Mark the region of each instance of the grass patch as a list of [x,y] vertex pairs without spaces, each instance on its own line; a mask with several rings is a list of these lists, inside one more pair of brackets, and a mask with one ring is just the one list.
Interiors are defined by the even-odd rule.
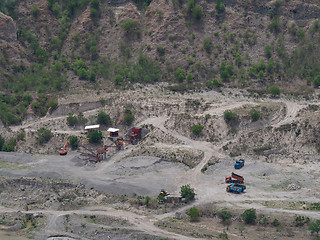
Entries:
[[0,167],[1,169],[12,170],[21,170],[30,168],[30,166],[26,166],[22,164],[17,163],[13,163],[5,161],[1,162],[0,163]]

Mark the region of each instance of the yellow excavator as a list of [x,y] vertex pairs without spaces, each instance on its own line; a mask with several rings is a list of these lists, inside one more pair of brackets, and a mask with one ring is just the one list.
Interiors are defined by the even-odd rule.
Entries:
[[63,148],[60,149],[59,154],[62,155],[66,155],[67,154],[66,147],[68,143],[68,141],[64,144]]

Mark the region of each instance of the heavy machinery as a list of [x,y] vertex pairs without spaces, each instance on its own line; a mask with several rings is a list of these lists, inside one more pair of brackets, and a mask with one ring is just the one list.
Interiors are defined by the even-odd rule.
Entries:
[[228,183],[243,183],[244,181],[244,177],[241,176],[232,172],[231,176],[227,176],[225,179],[225,182]]
[[[103,152],[95,151],[89,148],[84,146],[80,146],[80,150],[82,147],[84,150],[85,151],[80,151],[80,155],[82,156],[83,160],[87,160],[88,161],[98,163],[96,162],[101,162],[102,158],[102,156],[101,154],[105,153]],[[105,151],[104,147],[103,150]]]
[[245,160],[241,159],[239,160],[237,160],[234,166],[235,169],[239,169],[243,167],[245,162]]
[[167,191],[163,189],[161,189],[159,196],[161,196],[165,197],[169,195],[168,191]]
[[131,133],[129,135],[129,140],[131,144],[136,144],[141,138],[142,128],[133,128],[135,127],[131,128]]
[[227,192],[235,193],[238,194],[244,192],[244,191],[246,188],[246,186],[245,185],[235,184],[234,183],[229,185],[228,185],[226,189]]
[[60,149],[59,154],[62,155],[66,155],[67,154],[66,147],[67,146],[69,142],[68,141],[64,144],[63,148]]

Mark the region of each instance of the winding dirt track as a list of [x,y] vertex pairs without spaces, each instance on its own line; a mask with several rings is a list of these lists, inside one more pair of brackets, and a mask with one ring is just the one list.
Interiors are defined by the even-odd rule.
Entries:
[[[163,230],[155,226],[154,223],[167,217],[174,216],[175,212],[159,215],[142,216],[128,211],[105,207],[97,207],[78,210],[68,211],[39,210],[35,211],[23,211],[23,213],[32,213],[34,214],[41,213],[51,217],[49,217],[47,232],[51,234],[55,233],[55,227],[57,219],[61,216],[76,214],[83,215],[100,215],[118,217],[126,219],[135,226],[134,228],[149,234],[177,239],[195,239]],[[183,175],[179,176],[176,185],[190,184],[194,187],[197,194],[197,201],[193,205],[212,201],[213,197],[218,198],[213,191],[208,191],[208,185],[201,184],[201,170],[213,156],[220,158],[225,157],[223,153],[219,150],[224,143],[217,145],[202,141],[195,141],[165,127],[166,117],[150,117],[139,124],[151,124],[165,132],[167,134],[172,135],[182,141],[185,145],[204,152],[204,156],[201,162],[194,168],[190,170]],[[293,121],[298,111],[305,106],[292,102],[286,101],[286,116],[272,125],[276,127]],[[307,211],[291,211],[280,209],[271,209],[258,205],[254,205],[256,209],[273,212],[279,212],[304,215],[316,218],[320,218],[320,213]],[[211,109],[205,113],[220,115],[227,109],[231,109],[235,107],[240,107],[245,104],[254,102],[241,102],[239,103],[231,102],[226,105],[215,109]],[[102,168],[98,169],[96,173],[101,173],[112,164],[121,160],[126,154],[126,150],[112,157],[108,163],[104,164]],[[31,130],[37,123],[66,118],[65,117],[45,118],[40,119],[35,122],[26,124],[21,126],[14,127],[15,131],[21,128],[28,128]],[[18,210],[0,207],[0,212],[18,212]],[[191,207],[191,204],[178,210],[185,211]],[[244,200],[244,197],[238,196],[237,201]],[[72,234],[68,234],[72,237],[83,238]],[[90,113],[98,111],[96,110],[91,110]],[[243,207],[247,206],[243,203]],[[254,207],[251,203],[250,207]],[[240,237],[235,235],[234,237]]]

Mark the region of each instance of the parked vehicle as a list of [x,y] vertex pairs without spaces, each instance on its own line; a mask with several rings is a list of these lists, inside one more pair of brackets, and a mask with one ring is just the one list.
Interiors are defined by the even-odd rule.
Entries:
[[232,185],[228,185],[226,189],[227,192],[235,193],[238,194],[244,192],[244,191],[246,188],[246,186],[245,185],[235,184],[230,184]]
[[243,167],[245,162],[245,160],[241,159],[239,160],[237,160],[234,166],[235,169],[239,169]]
[[244,177],[241,176],[232,172],[231,176],[227,176],[225,179],[225,182],[228,183],[243,183],[244,181]]

